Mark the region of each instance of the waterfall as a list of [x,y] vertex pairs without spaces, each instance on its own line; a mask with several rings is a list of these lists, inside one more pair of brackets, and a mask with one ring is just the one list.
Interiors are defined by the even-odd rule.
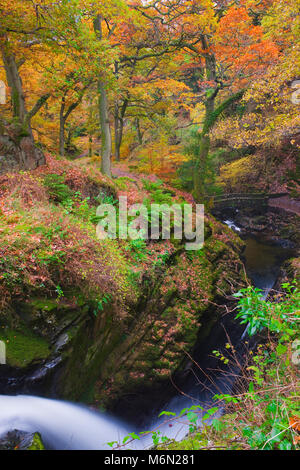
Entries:
[[120,441],[133,430],[129,430],[123,422],[107,414],[91,410],[84,406],[67,402],[31,396],[22,395],[16,396],[8,396],[0,395],[0,437],[14,429],[31,432],[40,432],[42,436],[43,441],[47,448],[63,450],[87,450],[110,449],[107,443],[113,441]]

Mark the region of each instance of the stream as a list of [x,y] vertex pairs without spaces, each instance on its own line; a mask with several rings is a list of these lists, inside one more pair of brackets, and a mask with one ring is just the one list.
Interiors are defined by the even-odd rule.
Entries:
[[[140,430],[134,425],[108,414],[92,410],[83,405],[56,400],[24,395],[10,396],[0,395],[0,437],[15,429],[31,432],[40,432],[46,448],[51,449],[85,450],[104,449],[110,449],[107,443],[113,441],[121,442],[128,433],[153,429],[160,425],[160,432],[170,438],[182,439],[187,433],[189,427],[185,424],[163,424],[164,418],[157,418],[158,412]],[[247,330],[233,320],[234,315],[227,319],[225,314],[225,320],[218,325],[206,342],[205,348],[200,349],[194,359],[200,364],[196,368],[191,365],[194,371],[188,378],[178,394],[166,403],[163,410],[179,413],[183,408],[201,404],[206,409],[213,406],[212,397],[217,393],[230,393],[234,384],[234,378],[237,368],[225,368],[216,371],[216,362],[211,356],[212,349],[223,348],[228,340],[227,334],[230,330],[230,338],[236,350],[242,356],[244,349],[244,341],[247,336]],[[291,250],[265,241],[263,237],[245,236],[246,247],[243,256],[247,274],[255,286],[263,290],[266,296],[277,280],[282,262],[291,256]],[[129,445],[130,448],[139,449],[149,448],[152,443],[151,435]],[[223,220],[231,229],[239,233],[241,229],[231,220]],[[210,367],[215,370],[213,379],[209,378],[206,372]],[[218,414],[223,410],[219,409]]]

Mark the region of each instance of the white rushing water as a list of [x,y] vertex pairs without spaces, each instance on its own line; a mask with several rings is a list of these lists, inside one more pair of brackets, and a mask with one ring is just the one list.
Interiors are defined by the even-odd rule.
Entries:
[[104,413],[93,411],[86,407],[68,402],[24,395],[14,396],[8,396],[0,395],[0,437],[10,431],[16,429],[31,432],[40,432],[47,448],[63,450],[87,450],[110,449],[106,442],[116,441],[120,442],[128,433],[134,431],[126,428],[123,422]]
[[[69,402],[26,395],[8,396],[0,394],[0,438],[4,436],[10,431],[17,430],[31,432],[39,432],[47,449],[64,450],[108,450],[112,448],[107,443],[115,441],[121,444],[125,436],[133,432],[139,434],[141,430],[135,429],[133,425],[128,424],[106,413],[90,409],[84,405]],[[155,417],[143,431],[149,431],[148,435],[141,435],[141,440],[135,440],[126,445],[125,449],[149,449],[153,444],[151,430],[160,431],[161,436],[181,440],[188,433],[189,425],[187,418],[183,417],[172,422],[163,415],[161,418]],[[179,395],[171,400],[166,410],[175,412],[178,416],[182,408],[201,404],[200,396],[195,400]],[[198,410],[199,416],[197,425],[201,427],[201,415],[206,412]],[[219,416],[221,412],[221,407],[213,417]]]
[[240,228],[231,220],[226,220],[223,222],[233,230],[239,232],[241,232],[241,228]]
[[[58,450],[108,450],[112,448],[107,443],[115,441],[122,445],[123,438],[133,432],[139,434],[139,430],[106,413],[91,410],[86,406],[69,402],[26,395],[8,396],[0,394],[0,438],[15,429],[23,431],[40,433],[46,448]],[[156,416],[145,431],[159,430],[161,435],[180,440],[188,433],[188,422],[185,416],[169,425],[165,417],[157,418]],[[137,450],[148,449],[153,445],[151,432],[147,435],[141,436],[141,440],[134,440],[124,448]],[[188,407],[194,404],[199,404],[198,400],[194,402],[184,397],[178,397],[172,401],[167,409],[174,411],[178,414],[184,406]],[[199,416],[198,425],[202,424]]]

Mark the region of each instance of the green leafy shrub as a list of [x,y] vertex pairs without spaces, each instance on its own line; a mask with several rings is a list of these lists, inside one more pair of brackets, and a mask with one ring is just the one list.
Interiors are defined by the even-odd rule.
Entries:
[[[265,332],[268,342],[258,345],[255,351],[250,351],[249,360],[242,370],[240,383],[248,384],[246,390],[244,384],[239,395],[221,394],[215,395],[214,399],[224,401],[231,410],[235,409],[235,434],[245,448],[268,450],[289,450],[297,448],[299,443],[297,431],[300,427],[300,409],[298,397],[297,367],[299,362],[299,354],[296,350],[299,346],[299,322],[300,296],[295,282],[282,284],[285,292],[279,293],[276,303],[264,300],[261,290],[251,287],[241,290],[236,294],[239,312],[236,317],[243,324],[248,324],[248,332],[250,336]],[[226,429],[227,415],[224,415],[223,420]],[[222,360],[223,355],[215,354]]]
[[[266,340],[257,346],[255,350],[251,350],[245,363],[241,364],[232,345],[227,342],[224,353],[213,351],[214,355],[223,363],[233,368],[238,393],[215,394],[214,398],[218,406],[205,410],[200,405],[183,409],[177,416],[175,412],[164,411],[159,415],[167,417],[165,423],[172,425],[178,421],[182,424],[186,424],[189,434],[180,442],[168,438],[159,430],[160,424],[155,430],[128,436],[121,442],[109,443],[114,448],[121,448],[146,435],[150,435],[154,446],[161,450],[229,449],[250,450],[290,450],[299,448],[300,410],[298,395],[298,383],[297,368],[299,361],[299,353],[293,353],[299,346],[299,316],[300,302],[299,293],[294,283],[284,283],[284,292],[278,293],[276,301],[265,301],[260,290],[252,287],[240,290],[237,294],[239,312],[237,318],[243,323],[249,323],[249,331],[251,335],[264,332]],[[220,409],[220,404],[225,413],[220,417],[215,416]]]
[[285,341],[296,333],[297,326],[299,323],[299,315],[294,314],[296,309],[300,302],[300,293],[296,287],[288,283],[282,285],[286,290],[288,295],[285,300],[276,304],[268,301],[264,300],[262,291],[257,288],[249,287],[241,290],[233,296],[239,299],[238,307],[239,311],[235,319],[241,319],[240,324],[248,324],[248,334],[251,336],[267,327],[271,332],[278,333],[282,333]]
[[65,180],[64,176],[59,175],[55,174],[46,174],[44,177],[43,183],[47,190],[51,199],[57,203],[65,203],[72,198],[73,193],[69,187],[65,184]]
[[132,251],[134,255],[134,259],[137,261],[141,261],[147,258],[147,246],[145,240],[141,239],[133,239],[128,241],[128,245],[125,247],[126,251]]

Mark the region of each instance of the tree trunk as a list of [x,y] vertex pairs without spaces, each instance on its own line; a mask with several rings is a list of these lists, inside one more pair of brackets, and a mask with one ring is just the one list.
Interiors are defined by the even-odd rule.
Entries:
[[105,86],[101,80],[98,81],[99,103],[99,113],[101,129],[101,171],[107,176],[111,177],[111,147],[112,149],[111,140],[111,135],[109,119],[108,108],[108,103],[107,94]]
[[15,58],[13,54],[6,52],[3,48],[2,52],[2,56],[7,79],[8,84],[11,90],[11,98],[14,118],[16,118],[23,124],[25,121],[26,112],[25,99],[23,91],[22,81],[19,72],[17,64]]
[[19,72],[15,56],[4,47],[1,50],[7,81],[11,91],[11,98],[14,121],[10,124],[3,120],[0,124],[0,173],[4,173],[9,171],[13,171],[33,169],[45,163],[45,158],[43,152],[35,146],[34,140],[31,127],[31,118],[38,112],[50,95],[48,94],[40,98],[30,112],[27,111],[21,78]]
[[119,105],[117,100],[115,104],[114,117],[114,127],[115,133],[114,137],[115,143],[115,155],[116,161],[120,161],[120,144],[121,146],[120,137],[120,129],[119,110]]
[[205,177],[207,176],[207,172],[209,160],[210,143],[209,132],[213,127],[220,115],[231,105],[241,99],[245,91],[244,89],[241,90],[228,98],[215,109],[215,98],[218,92],[216,88],[211,97],[206,100],[205,107],[206,109],[202,132],[198,134],[197,139],[199,140],[198,147],[194,156],[195,160],[195,165],[193,177],[194,185],[194,194],[196,201],[200,201],[205,192]]
[[[110,125],[109,121],[108,102],[107,93],[105,85],[101,79],[99,79],[98,83],[99,115],[101,132],[101,171],[107,176],[111,177],[111,151],[112,147]],[[94,20],[94,30],[96,34],[99,41],[103,40],[102,39],[102,27],[101,23],[102,19],[101,15],[98,14]]]
[[123,129],[123,123],[121,124],[120,122],[120,126],[118,131],[116,135],[115,136],[115,153],[116,161],[120,162],[120,150],[122,141]]
[[204,124],[202,132],[199,136],[199,148],[197,158],[195,162],[195,169],[193,177],[194,185],[194,197],[197,202],[201,201],[204,195],[205,191],[204,183],[205,183],[206,170],[207,162],[209,157],[210,143],[210,139],[207,131],[205,125],[209,119],[214,110],[215,104],[215,97],[213,94],[213,97],[208,99],[205,104],[205,115]]
[[114,115],[115,121],[115,152],[116,160],[120,162],[120,150],[122,142],[124,125],[124,118],[126,111],[128,103],[128,99],[125,99],[121,108],[120,110],[118,101],[116,101],[115,106],[115,117]]
[[196,202],[200,202],[204,196],[205,190],[206,165],[209,155],[210,144],[210,140],[208,134],[203,136],[199,136],[199,152],[198,157],[195,163],[195,167],[193,175],[194,190],[193,193]]
[[93,154],[93,138],[91,134],[89,137],[89,141],[88,154],[89,158],[91,158]]
[[65,152],[65,119],[64,115],[65,105],[65,98],[63,97],[62,99],[60,111],[60,119],[59,138],[59,154],[62,156],[64,156]]
[[59,147],[60,155],[64,157],[65,151],[65,126],[68,119],[71,113],[78,107],[81,102],[84,95],[85,90],[88,88],[89,84],[87,84],[81,91],[77,100],[70,104],[65,113],[65,108],[66,98],[67,92],[62,98],[60,112],[60,119],[59,142]]
[[[210,146],[209,129],[208,123],[211,116],[214,111],[215,105],[215,100],[220,88],[218,84],[211,94],[207,99],[205,103],[205,116],[202,131],[199,136],[199,148],[197,152],[197,157],[195,163],[195,169],[193,177],[194,187],[194,198],[199,202],[205,194],[205,181],[207,162],[209,155]],[[205,66],[206,78],[211,81],[216,82],[216,63],[214,54],[208,52],[205,56]],[[202,34],[201,39],[203,50],[209,50],[206,36]]]
[[135,123],[137,134],[138,141],[139,145],[142,145],[143,141],[143,137],[140,129],[140,123],[139,118],[136,118]]

